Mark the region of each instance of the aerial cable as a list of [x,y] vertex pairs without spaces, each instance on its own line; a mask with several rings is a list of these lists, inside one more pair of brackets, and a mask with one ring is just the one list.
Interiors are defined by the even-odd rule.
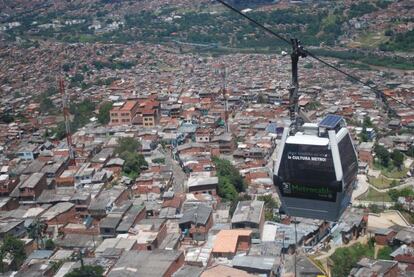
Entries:
[[[395,115],[395,111],[389,106],[388,99],[391,99],[400,104],[413,110],[412,106],[394,97],[390,96],[385,96],[384,92],[378,89],[367,82],[365,82],[359,78],[349,73],[326,61],[318,57],[310,51],[304,49],[305,53],[309,56],[321,63],[348,77],[353,80],[367,87],[374,92],[377,97],[381,99],[385,106],[388,112]],[[244,13],[243,13],[234,7],[227,3],[222,0],[215,0],[219,3],[243,17],[253,24],[264,30],[266,32],[274,36],[283,41],[287,44],[292,45],[291,41],[267,27],[257,21]]]
[[285,38],[281,35],[266,27],[252,18],[243,13],[229,4],[221,0],[216,0],[229,9],[240,15],[245,18],[249,20],[250,22],[263,29],[267,32],[269,33],[290,45],[291,45],[291,41]]

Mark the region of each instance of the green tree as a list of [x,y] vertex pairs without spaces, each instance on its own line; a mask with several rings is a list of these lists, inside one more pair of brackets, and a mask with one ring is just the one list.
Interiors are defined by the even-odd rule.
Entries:
[[391,156],[392,159],[394,164],[397,168],[401,169],[402,166],[404,161],[404,156],[400,151],[395,149],[392,153]]
[[88,123],[89,123],[89,119],[94,116],[95,105],[96,104],[89,100],[90,99],[86,99],[79,103],[74,103],[70,105],[70,111],[74,116],[73,122],[72,122],[71,126],[72,132],[74,132]]
[[75,74],[71,79],[71,81],[75,83],[79,83],[83,81],[84,79],[83,75],[79,73]]
[[153,163],[160,164],[165,164],[165,158],[156,158],[152,160]]
[[18,98],[22,97],[21,93],[18,91],[17,90],[14,94],[14,98]]
[[390,159],[390,154],[388,150],[384,147],[380,145],[376,145],[374,149],[374,151],[378,159],[382,166],[387,167],[388,167]]
[[377,255],[377,259],[386,260],[392,260],[391,256],[390,255],[393,251],[391,247],[387,246],[385,246],[385,247],[379,250]]
[[33,239],[36,241],[37,247],[38,249],[40,247],[43,241],[44,233],[46,226],[44,223],[39,221],[39,220],[36,219],[28,226],[26,231],[27,231],[29,238]]
[[41,99],[39,108],[41,113],[45,113],[50,112],[50,111],[55,109],[56,108],[53,102],[48,96],[44,95]]
[[123,166],[123,173],[132,179],[134,179],[138,177],[143,169],[148,167],[148,165],[143,155],[135,152],[130,152],[126,151],[122,153],[121,152],[120,156],[125,162]]
[[55,244],[53,240],[51,239],[47,239],[45,242],[45,249],[48,250],[54,250],[55,248]]
[[225,200],[227,200],[233,202],[237,199],[238,195],[238,193],[234,186],[231,182],[227,177],[219,177],[218,188],[218,195]]
[[257,98],[257,103],[261,104],[265,104],[266,102],[265,96],[264,95],[260,93]]
[[99,266],[86,265],[79,268],[74,269],[72,272],[66,274],[65,277],[103,277],[104,269],[100,266]]
[[391,189],[388,193],[392,201],[396,202],[398,199],[398,197],[414,197],[414,192],[412,188],[407,187],[400,190],[395,189]]
[[273,195],[265,195],[257,197],[258,200],[266,202],[265,203],[265,220],[272,221],[276,220],[275,219],[274,214],[274,209],[278,208],[278,204],[272,196]]
[[23,263],[26,258],[25,250],[23,241],[13,236],[11,236],[7,235],[4,239],[2,245],[0,249],[0,266],[1,272],[4,272],[3,262],[2,262],[5,257],[9,257],[12,262],[11,261],[10,268],[12,270],[18,270],[19,268]]
[[69,72],[72,67],[73,69],[74,64],[70,63],[66,63],[62,65],[62,68],[64,72]]
[[369,116],[365,116],[363,120],[363,127],[368,128],[372,128],[373,126],[373,124],[370,117]]
[[102,125],[105,125],[109,123],[110,119],[110,111],[112,108],[112,102],[107,102],[102,105],[101,105],[99,109],[98,120]]
[[56,138],[60,140],[66,137],[66,132],[65,123],[62,121],[57,124],[57,127],[56,127],[51,130],[51,134],[56,136]]
[[362,142],[367,142],[369,140],[369,136],[367,132],[366,127],[364,126],[362,131],[361,132],[358,136],[359,136],[359,140]]
[[13,114],[12,116],[9,112],[5,112],[4,114],[0,115],[0,121],[1,121],[7,124],[13,122],[14,120]]
[[121,154],[125,152],[135,152],[139,149],[141,145],[139,141],[133,138],[129,137],[124,137],[126,138],[119,138],[117,142],[119,143],[115,149],[115,153],[120,154]]
[[214,157],[213,160],[216,169],[217,175],[219,179],[224,177],[228,178],[228,180],[235,188],[237,192],[241,192],[245,191],[245,183],[243,177],[241,176],[239,171],[227,160]]
[[332,276],[339,277],[348,277],[351,270],[362,257],[374,257],[374,247],[372,244],[364,245],[358,243],[350,247],[344,248],[338,248],[331,257],[333,264],[332,272]]
[[408,150],[407,153],[408,156],[413,157],[414,157],[414,145],[411,145]]
[[50,262],[51,266],[51,269],[54,274],[56,274],[61,267],[64,263],[64,260],[61,260],[57,261],[52,261]]
[[369,207],[368,206],[370,212],[374,213],[378,213],[382,212],[382,209],[376,204],[370,204]]

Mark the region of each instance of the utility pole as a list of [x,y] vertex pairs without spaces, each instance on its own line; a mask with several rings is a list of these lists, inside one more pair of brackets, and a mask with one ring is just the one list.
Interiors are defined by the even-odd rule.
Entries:
[[299,93],[298,70],[298,62],[300,57],[304,58],[308,55],[300,44],[300,41],[297,39],[291,39],[292,48],[291,59],[291,64],[292,82],[291,87],[289,91],[289,112],[291,123],[291,132],[295,134],[299,126],[298,118],[299,108],[298,100],[299,98]]
[[298,277],[297,272],[297,246],[298,248],[297,241],[297,225],[296,218],[294,218],[294,224],[295,240],[295,245],[294,262],[294,267],[295,275],[293,276]]

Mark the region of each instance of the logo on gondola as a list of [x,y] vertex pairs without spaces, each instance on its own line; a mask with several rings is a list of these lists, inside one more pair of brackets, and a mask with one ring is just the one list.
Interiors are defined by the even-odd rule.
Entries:
[[328,157],[328,154],[326,153],[312,153],[292,152],[288,152],[288,160],[306,161],[321,162],[326,162]]
[[290,184],[285,182],[284,181],[282,189],[284,193],[288,194],[292,193]]

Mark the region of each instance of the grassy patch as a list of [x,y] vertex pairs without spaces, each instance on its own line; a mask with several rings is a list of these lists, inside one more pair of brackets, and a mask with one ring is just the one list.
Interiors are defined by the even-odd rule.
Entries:
[[387,37],[382,33],[364,33],[355,41],[361,45],[361,47],[368,48],[376,48],[382,43],[384,43],[390,39]]
[[401,179],[407,177],[408,168],[403,167],[405,168],[400,169],[396,167],[391,163],[390,163],[388,167],[385,167],[380,164],[376,162],[374,164],[374,169],[379,170],[380,170],[382,175],[388,178],[395,179]]
[[377,259],[386,260],[392,260],[391,256],[390,255],[393,251],[391,247],[387,246],[385,246],[385,247],[379,250],[378,252]]
[[402,178],[407,177],[408,168],[402,168],[404,169],[400,170],[396,168],[395,168],[391,170],[387,169],[381,171],[383,175],[389,178],[397,179],[401,179]]
[[350,68],[354,68],[362,70],[372,70],[370,66],[369,65],[356,62],[355,62],[344,61],[340,63]]
[[363,195],[360,199],[360,200],[365,201],[375,201],[382,202],[382,201],[386,202],[390,202],[391,200],[390,195],[389,197],[388,193],[379,192],[371,188],[369,188],[368,192]]
[[368,178],[369,183],[380,189],[383,189],[391,187],[391,185],[392,181],[387,178],[381,177],[377,178],[369,177]]
[[376,66],[388,67],[393,68],[404,70],[413,70],[414,68],[413,63],[404,58],[400,57],[394,57],[380,56],[373,54],[367,54],[360,51],[353,50],[343,51],[336,51],[325,49],[319,48],[312,51],[315,55],[326,56],[335,58],[347,61],[352,61],[365,64]]

